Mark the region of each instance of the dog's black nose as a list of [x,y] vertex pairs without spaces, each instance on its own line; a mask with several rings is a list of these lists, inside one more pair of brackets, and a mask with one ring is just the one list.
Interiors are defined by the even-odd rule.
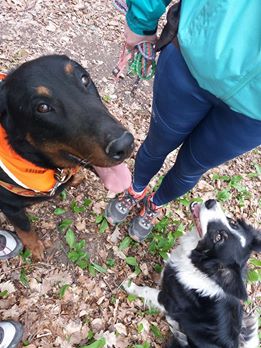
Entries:
[[216,200],[212,199],[210,199],[206,201],[205,204],[206,208],[209,209],[213,208],[216,204]]
[[115,160],[122,160],[128,157],[132,151],[134,147],[134,139],[132,134],[126,131],[118,138],[111,141],[107,146],[105,151],[107,155],[111,158]]

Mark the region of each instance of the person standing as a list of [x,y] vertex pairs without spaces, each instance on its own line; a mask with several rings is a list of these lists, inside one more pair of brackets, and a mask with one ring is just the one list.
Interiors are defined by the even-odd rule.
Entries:
[[[137,153],[131,187],[110,201],[105,210],[105,215],[110,223],[115,224],[124,221],[133,207],[139,202],[142,206],[141,213],[130,222],[129,235],[137,241],[141,242],[149,235],[155,223],[155,219],[164,205],[178,198],[193,188],[206,171],[247,152],[261,144],[261,2],[257,0],[242,0],[238,2],[229,0],[182,0],[180,8],[178,32],[171,42],[162,49],[157,65],[153,90],[153,102],[151,120],[147,136]],[[127,47],[131,48],[143,41],[156,42],[157,23],[170,1],[164,0],[127,0],[128,10],[126,16],[125,34]],[[180,146],[175,164],[165,176],[158,190],[153,194],[147,194],[150,180],[161,168],[167,155]]]

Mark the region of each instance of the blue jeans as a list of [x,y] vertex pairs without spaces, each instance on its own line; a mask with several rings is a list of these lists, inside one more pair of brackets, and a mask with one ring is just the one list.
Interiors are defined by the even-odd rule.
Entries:
[[142,191],[148,184],[153,176],[160,170],[167,155],[181,145],[176,161],[163,180],[153,199],[156,205],[163,205],[181,196],[194,187],[200,178],[206,171],[240,155],[261,144],[261,121],[255,120],[231,110],[227,105],[210,93],[202,89],[191,74],[180,52],[173,44],[169,44],[161,53],[158,61],[154,84],[152,116],[147,136],[137,153],[134,172],[133,185],[135,191]]

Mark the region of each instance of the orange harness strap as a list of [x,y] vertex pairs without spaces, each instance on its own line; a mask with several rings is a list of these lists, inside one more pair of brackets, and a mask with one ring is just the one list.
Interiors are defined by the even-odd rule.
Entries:
[[10,191],[19,195],[32,197],[37,196],[52,196],[60,185],[67,182],[78,170],[78,167],[70,169],[56,169],[56,170],[41,168],[23,158],[12,149],[7,140],[7,135],[3,127],[0,125],[0,168],[17,184],[10,184],[0,180],[0,186],[1,186]]
[[[5,129],[0,124],[0,168],[17,184],[10,184],[0,180],[0,185],[9,191],[19,195],[31,197],[40,196],[52,196],[55,192],[58,186],[66,182],[78,171],[78,167],[70,169],[61,169],[53,170],[39,167],[18,155],[8,143],[7,136]],[[0,72],[0,81],[6,77],[6,74]]]
[[28,197],[47,196],[51,196],[51,191],[50,193],[38,192],[28,189],[23,188],[18,186],[13,185],[0,180],[0,186],[13,193],[18,195]]

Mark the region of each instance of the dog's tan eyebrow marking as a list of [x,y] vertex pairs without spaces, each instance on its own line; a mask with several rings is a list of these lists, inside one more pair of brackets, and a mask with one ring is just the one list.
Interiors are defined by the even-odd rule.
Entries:
[[47,87],[43,86],[38,86],[37,88],[36,86],[36,91],[39,95],[44,96],[51,96],[51,92]]
[[72,64],[71,63],[67,63],[65,66],[65,69],[64,69],[66,73],[67,74],[71,74],[74,70],[74,68]]

